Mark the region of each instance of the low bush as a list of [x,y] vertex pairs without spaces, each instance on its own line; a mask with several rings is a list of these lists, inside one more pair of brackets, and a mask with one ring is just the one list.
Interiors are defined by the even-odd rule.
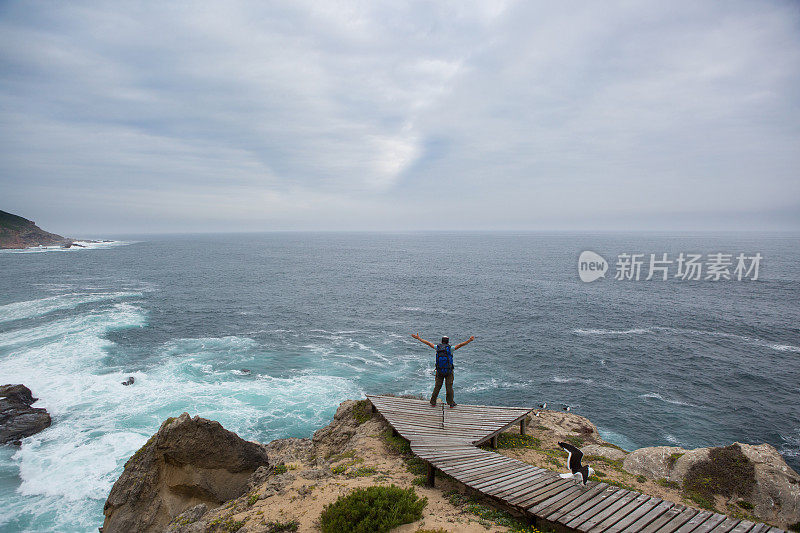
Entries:
[[266,533],[275,533],[296,532],[299,527],[299,521],[293,520],[288,522],[272,521],[266,522]]
[[729,498],[735,495],[745,498],[750,496],[755,484],[755,472],[754,465],[743,453],[738,444],[734,444],[726,447],[717,447],[710,450],[708,460],[697,462],[688,471],[684,480],[684,487],[688,494],[694,494],[690,498],[696,501],[696,497],[714,502],[714,495],[718,494]]
[[357,489],[327,505],[320,517],[320,529],[325,533],[384,533],[395,527],[421,519],[422,511],[427,504],[427,498],[418,498],[413,488],[403,489],[391,484],[391,486],[373,486],[362,489]]
[[360,425],[372,418],[372,404],[367,400],[359,400],[353,408],[353,416],[357,423]]

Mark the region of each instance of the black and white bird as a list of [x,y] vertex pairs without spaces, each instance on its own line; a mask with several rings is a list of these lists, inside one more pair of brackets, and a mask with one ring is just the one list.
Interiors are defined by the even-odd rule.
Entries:
[[547,409],[547,404],[545,401],[543,404],[539,404],[539,408],[543,409]]
[[567,405],[565,405],[561,408],[566,412],[569,412],[571,409],[571,407]]
[[576,446],[565,442],[559,442],[558,445],[568,453],[568,466],[572,472],[559,474],[561,478],[567,479],[580,476],[582,483],[586,485],[589,477],[596,472],[591,467],[582,465],[581,463],[583,454]]

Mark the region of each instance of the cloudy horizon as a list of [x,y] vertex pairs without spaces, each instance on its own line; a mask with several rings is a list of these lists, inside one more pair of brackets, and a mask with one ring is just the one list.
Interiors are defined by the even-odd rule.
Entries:
[[295,230],[800,230],[800,5],[794,2],[629,2],[562,4],[522,2],[387,3],[241,2],[216,3],[94,2],[0,4],[0,208],[34,220],[44,229],[64,234]]

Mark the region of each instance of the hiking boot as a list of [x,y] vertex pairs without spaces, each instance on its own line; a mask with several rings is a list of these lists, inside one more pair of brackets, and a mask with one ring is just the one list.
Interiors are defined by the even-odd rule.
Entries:
[[455,403],[450,404],[449,406],[451,409],[456,407],[458,405]]
[[436,407],[436,402],[430,402],[431,407]]

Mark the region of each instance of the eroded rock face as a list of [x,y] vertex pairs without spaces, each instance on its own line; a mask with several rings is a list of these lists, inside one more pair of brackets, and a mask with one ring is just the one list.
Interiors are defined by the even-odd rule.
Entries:
[[126,463],[124,471],[113,487],[104,507],[104,533],[143,532],[163,531],[172,519],[190,508],[203,504],[213,507],[243,494],[248,489],[248,479],[260,466],[268,466],[267,452],[261,444],[243,440],[234,433],[226,430],[217,422],[197,417],[192,418],[184,412],[179,418],[166,420],[155,435]]
[[615,461],[620,460],[624,460],[628,453],[618,448],[596,444],[590,444],[582,447],[581,450],[585,456],[600,456]]
[[352,400],[346,400],[340,404],[334,416],[334,420],[328,425],[318,430],[313,434],[312,441],[314,447],[320,456],[326,456],[336,453],[340,453],[356,432],[359,425],[352,415],[352,411],[357,402]]
[[[788,466],[778,451],[769,444],[752,445],[735,443],[754,466],[755,474],[755,485],[750,496],[745,499],[753,505],[752,514],[765,521],[786,526],[800,521],[800,475]],[[678,447],[651,447],[636,450],[627,455],[623,462],[623,468],[629,472],[656,480],[664,478],[678,483],[682,486],[690,469],[699,462],[709,460],[711,447],[688,450]]]
[[50,426],[51,422],[50,416],[44,408],[34,408],[30,406],[38,399],[33,397],[31,391],[26,386],[19,384],[13,384],[0,386],[0,444],[12,443],[37,433]]

